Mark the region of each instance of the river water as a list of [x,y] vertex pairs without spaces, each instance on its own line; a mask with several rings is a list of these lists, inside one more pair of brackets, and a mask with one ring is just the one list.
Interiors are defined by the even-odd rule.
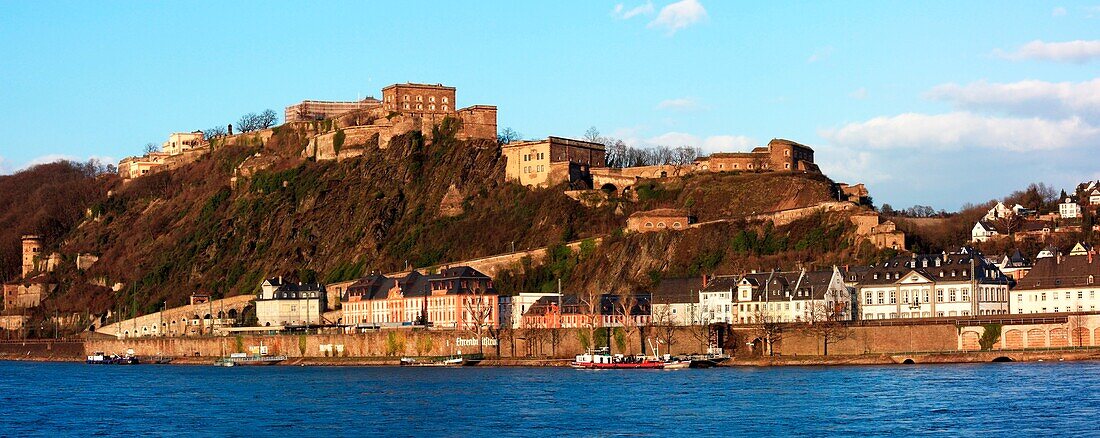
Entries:
[[130,435],[135,436],[819,436],[823,435],[1100,436],[1100,362],[1001,363],[964,365],[736,368],[665,371],[588,371],[542,368],[463,368],[459,369],[336,367],[97,366],[60,363],[0,362],[0,436]]

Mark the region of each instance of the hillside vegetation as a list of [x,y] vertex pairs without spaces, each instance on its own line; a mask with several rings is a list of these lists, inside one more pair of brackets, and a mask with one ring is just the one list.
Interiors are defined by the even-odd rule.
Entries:
[[[67,221],[46,242],[66,255],[84,252],[102,256],[86,273],[67,265],[56,274],[62,285],[43,307],[49,311],[102,313],[113,308],[131,316],[183,304],[193,292],[207,292],[217,297],[254,293],[264,277],[283,275],[303,281],[331,282],[352,279],[371,271],[389,272],[483,256],[600,236],[609,236],[602,246],[589,245],[581,256],[559,248],[545,266],[518,266],[501,279],[502,289],[539,288],[568,269],[569,286],[611,288],[671,276],[788,265],[796,260],[823,263],[857,256],[858,250],[848,247],[846,221],[822,218],[776,230],[762,224],[721,224],[675,234],[622,235],[627,215],[640,208],[683,207],[704,220],[804,206],[832,199],[831,183],[825,176],[793,174],[703,174],[677,179],[639,183],[636,202],[615,198],[593,209],[565,196],[564,187],[530,190],[504,180],[504,162],[494,141],[455,141],[453,128],[444,123],[428,137],[414,132],[395,138],[385,151],[368,144],[364,156],[336,162],[303,161],[299,156],[306,135],[284,126],[264,145],[221,146],[198,161],[175,170],[153,174],[120,185],[115,177],[85,177],[62,191],[80,199],[64,204],[92,214]],[[232,182],[237,166],[259,153],[275,158],[267,168]],[[48,227],[39,222],[21,222],[12,228],[42,232]],[[18,271],[17,259],[2,263],[9,279]],[[25,206],[4,210],[10,216],[39,211]],[[18,251],[18,242],[5,235],[4,251]],[[0,187],[27,176],[19,174],[0,178]],[[107,288],[118,282],[123,286],[117,293]]]

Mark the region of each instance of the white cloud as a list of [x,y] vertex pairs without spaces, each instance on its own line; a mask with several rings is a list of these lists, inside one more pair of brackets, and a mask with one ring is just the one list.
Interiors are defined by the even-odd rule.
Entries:
[[1053,9],[1051,15],[1054,17],[1059,17],[1067,15],[1067,11],[1064,7],[1058,6]]
[[665,29],[667,34],[671,35],[680,30],[705,20],[709,17],[705,9],[697,0],[682,0],[662,7],[656,18],[646,26],[652,28]]
[[1036,118],[1007,118],[993,117],[964,112],[932,115],[915,113],[878,117],[862,122],[851,123],[839,128],[821,130],[818,134],[839,146],[878,149],[930,149],[951,150],[974,147],[1012,151],[1051,150],[1060,149],[1100,142],[1100,129],[1076,117],[1060,120],[1047,120]]
[[95,155],[84,158],[66,154],[47,154],[32,159],[22,165],[12,169],[4,164],[8,164],[0,156],[0,174],[9,173],[6,171],[16,172],[24,170],[37,165],[48,164],[60,161],[64,161],[85,162],[93,159],[98,160],[105,165],[110,164],[117,165],[118,161],[116,158],[107,156],[99,156]]
[[673,147],[688,146],[701,148],[706,153],[736,151],[744,151],[750,149],[757,144],[753,139],[744,136],[724,135],[709,136],[704,138],[691,134],[679,132],[669,132],[632,143],[628,141],[627,143],[637,147],[660,146],[668,146]]
[[641,15],[651,15],[655,10],[654,5],[649,0],[645,3],[627,10],[624,4],[620,3],[615,6],[612,12],[612,16],[618,19],[626,20]]
[[1092,124],[1100,126],[1100,78],[1089,81],[1079,82],[1048,82],[1036,80],[1028,80],[1011,83],[990,83],[983,81],[962,85],[951,83],[937,86],[924,95],[928,98],[948,102],[959,109],[982,111],[990,111],[1012,115],[1062,119],[1077,116],[1082,118]]
[[835,49],[831,46],[827,46],[817,50],[811,56],[807,58],[806,63],[815,63],[826,59],[831,56]]
[[850,97],[857,100],[863,100],[867,98],[867,91],[865,87],[861,87],[848,94]]
[[691,98],[675,98],[661,101],[657,106],[656,109],[685,111],[690,110],[699,109],[699,105],[698,102]]
[[994,55],[1011,60],[1038,60],[1075,63],[1082,64],[1093,60],[1100,59],[1100,40],[1079,40],[1063,42],[1046,42],[1039,40],[1035,40],[1024,45],[1015,51],[1007,52],[999,49],[994,51]]

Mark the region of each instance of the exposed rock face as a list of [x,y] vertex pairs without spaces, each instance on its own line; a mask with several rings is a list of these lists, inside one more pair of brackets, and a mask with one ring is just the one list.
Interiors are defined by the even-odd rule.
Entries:
[[461,215],[464,211],[463,206],[463,197],[455,184],[451,184],[443,198],[440,205],[440,215],[444,217],[453,217]]

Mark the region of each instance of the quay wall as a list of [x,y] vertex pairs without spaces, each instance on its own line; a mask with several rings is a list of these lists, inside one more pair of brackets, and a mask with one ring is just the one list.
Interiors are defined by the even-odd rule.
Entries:
[[0,360],[83,360],[85,355],[85,346],[82,340],[6,340],[0,342]]
[[[932,321],[847,327],[842,335],[830,341],[827,356],[850,357],[933,355],[944,361],[959,361],[949,355],[1000,354],[1070,349],[1100,350],[1100,314],[1089,315],[1014,319],[1007,318],[999,322],[981,321]],[[427,356],[478,352],[477,335],[470,331],[407,329],[396,329],[355,334],[257,335],[111,339],[89,339],[84,346],[84,352],[122,353],[129,349],[142,356],[219,356],[237,352],[249,352],[263,344],[271,355],[285,355],[292,358]],[[484,353],[490,358],[569,358],[584,351],[591,342],[586,329],[528,330],[502,330],[495,335],[483,331]],[[792,327],[783,332],[773,346],[774,356],[790,358],[826,356],[824,342],[820,335]],[[726,352],[741,358],[759,357],[764,349],[759,331],[749,326],[732,326],[725,340]],[[698,328],[686,327],[675,330],[671,345],[661,345],[661,353],[686,354],[702,352],[706,349]],[[653,327],[644,331],[635,331],[626,341],[627,353],[642,353],[646,339],[664,338]],[[980,351],[979,340],[986,327],[1000,329],[1000,335],[989,351]],[[612,341],[613,351],[623,352],[617,341]]]

